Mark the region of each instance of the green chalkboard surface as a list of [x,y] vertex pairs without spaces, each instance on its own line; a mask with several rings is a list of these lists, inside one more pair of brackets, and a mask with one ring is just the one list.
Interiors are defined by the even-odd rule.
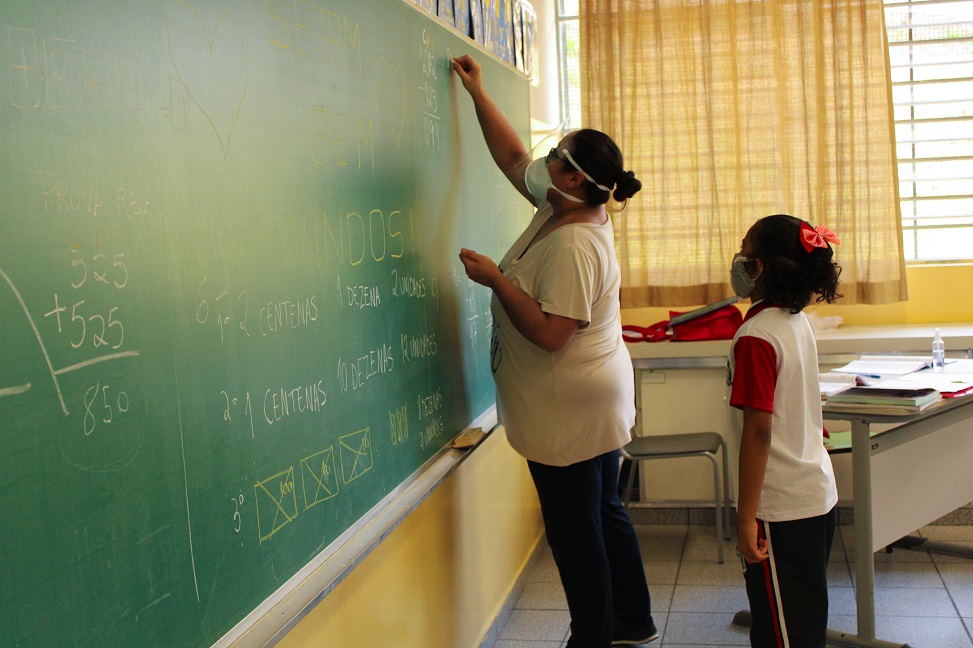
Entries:
[[[203,646],[216,641],[494,403],[489,359],[489,294],[466,279],[456,255],[463,245],[497,257],[509,245],[531,211],[493,166],[468,99],[446,60],[474,49],[473,43],[402,0],[125,2],[118,0],[40,2],[17,0],[0,5],[3,66],[0,109],[0,646]],[[525,140],[529,133],[527,81],[510,67],[481,54],[489,89]]]

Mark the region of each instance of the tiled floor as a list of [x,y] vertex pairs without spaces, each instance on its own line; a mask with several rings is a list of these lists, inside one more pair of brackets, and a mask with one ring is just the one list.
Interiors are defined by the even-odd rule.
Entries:
[[[748,608],[738,557],[734,556],[735,543],[726,542],[727,562],[721,566],[717,562],[713,527],[697,525],[637,526],[653,604],[653,616],[662,636],[650,645],[666,648],[689,646],[749,646],[747,630],[730,624],[734,613]],[[898,549],[890,553],[880,552],[875,555],[875,597],[877,634],[880,639],[910,644],[911,648],[973,648],[973,559]],[[566,642],[570,620],[550,550],[545,547],[525,578],[526,586],[498,635],[494,648],[561,648]],[[841,526],[836,537],[829,572],[831,617],[829,628],[852,633],[856,631],[853,527]],[[928,526],[917,533],[932,540],[960,544],[973,548],[973,526]]]

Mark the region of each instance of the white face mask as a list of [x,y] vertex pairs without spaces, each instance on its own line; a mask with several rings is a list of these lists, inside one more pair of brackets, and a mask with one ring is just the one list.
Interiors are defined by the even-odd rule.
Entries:
[[733,256],[730,272],[730,280],[731,286],[735,294],[741,298],[747,298],[752,294],[757,280],[761,273],[760,269],[755,276],[751,276],[745,265],[751,259],[738,253]]
[[546,158],[539,158],[532,161],[528,166],[525,172],[525,182],[528,190],[535,199],[537,205],[548,201],[547,197],[548,189],[552,188],[568,200],[578,203],[583,203],[583,200],[567,193],[554,186],[547,165]]

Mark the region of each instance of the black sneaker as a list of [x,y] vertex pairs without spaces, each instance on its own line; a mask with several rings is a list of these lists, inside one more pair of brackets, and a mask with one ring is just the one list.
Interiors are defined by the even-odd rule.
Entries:
[[613,626],[612,639],[612,645],[641,645],[646,644],[658,638],[660,635],[654,623],[650,621],[648,626],[640,629],[634,630],[623,627]]

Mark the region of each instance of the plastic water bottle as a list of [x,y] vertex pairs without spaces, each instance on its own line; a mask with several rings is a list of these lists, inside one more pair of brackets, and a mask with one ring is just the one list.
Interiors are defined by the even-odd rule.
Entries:
[[940,329],[936,328],[935,331],[935,336],[932,345],[932,367],[934,372],[942,372],[945,367],[945,346],[941,336]]

